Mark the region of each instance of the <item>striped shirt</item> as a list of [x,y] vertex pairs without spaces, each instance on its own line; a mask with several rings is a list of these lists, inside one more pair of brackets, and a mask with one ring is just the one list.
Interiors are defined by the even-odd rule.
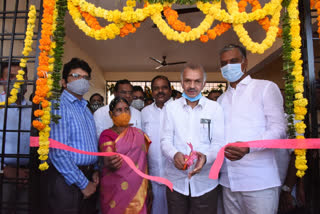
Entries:
[[[51,138],[71,147],[90,152],[98,152],[98,144],[95,125],[93,117],[90,111],[87,107],[87,101],[83,99],[81,101],[67,91],[64,90],[60,98],[60,110],[54,110],[54,114],[60,115],[61,117],[58,124],[51,123]],[[80,154],[57,149],[50,149],[49,157],[51,162],[60,173],[64,176],[65,180],[68,185],[75,184],[82,190],[88,185],[89,181],[77,166],[96,164],[98,160],[98,157],[94,156]]]

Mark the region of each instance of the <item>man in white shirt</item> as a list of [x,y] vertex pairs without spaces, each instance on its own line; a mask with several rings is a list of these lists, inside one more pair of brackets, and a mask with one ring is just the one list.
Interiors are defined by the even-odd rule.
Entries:
[[[218,184],[218,180],[212,180],[208,178],[210,168],[216,157],[218,151],[224,144],[224,120],[223,111],[221,107],[217,102],[211,101],[201,95],[201,91],[205,85],[206,79],[206,75],[202,66],[189,64],[184,69],[181,75],[182,86],[184,90],[183,97],[167,104],[165,109],[165,113],[161,136],[161,148],[165,159],[165,177],[173,183],[173,193],[167,188],[168,214],[188,214],[190,213],[213,214],[217,212],[217,192],[216,187]],[[189,168],[184,155],[189,155],[191,150],[187,143],[191,143],[196,154],[196,160]]]
[[[164,165],[164,158],[163,158],[160,146],[160,134],[161,128],[163,124],[164,110],[166,105],[171,101],[170,97],[172,92],[170,82],[167,77],[163,76],[157,76],[153,78],[151,83],[152,95],[155,101],[155,102],[150,105],[145,107],[141,112],[142,116],[142,128],[144,132],[148,135],[152,142],[150,145],[148,152],[148,157],[149,175],[163,177]],[[152,182],[153,201],[151,214],[168,214],[167,206],[166,191],[166,186],[159,184],[155,182]]]
[[[221,50],[220,55],[221,71],[223,76],[230,84],[226,92],[219,97],[218,101],[221,105],[225,114],[225,132],[226,142],[229,143],[240,141],[246,141],[272,139],[279,139],[285,137],[286,123],[283,108],[283,100],[279,89],[277,85],[270,81],[252,79],[246,72],[247,64],[246,51],[243,47],[235,45],[228,45]],[[229,146],[225,151],[225,161],[220,173],[220,177],[219,181],[223,188],[223,201],[226,214],[239,214],[243,213],[250,214],[273,214],[277,213],[278,203],[278,188],[281,184],[279,177],[274,150],[261,148],[241,148]]]
[[[112,127],[113,123],[111,118],[109,114],[109,105],[99,108],[94,114],[94,118],[96,126],[97,134],[97,135],[99,139],[101,133],[106,129]],[[125,80],[121,80],[117,81],[114,90],[115,97],[121,97],[127,100],[130,105],[131,105],[133,99],[132,95],[133,91],[133,88],[131,84],[128,80],[124,79]],[[141,112],[135,109],[134,107],[130,106],[131,117],[130,122],[134,127],[141,129]]]

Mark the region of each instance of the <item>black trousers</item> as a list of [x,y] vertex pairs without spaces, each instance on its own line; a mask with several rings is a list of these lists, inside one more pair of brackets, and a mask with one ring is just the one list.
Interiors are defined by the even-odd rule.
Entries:
[[[83,195],[80,189],[75,185],[70,186],[66,183],[64,178],[56,169],[52,164],[49,168],[41,177],[41,196],[43,201],[40,204],[42,213],[51,214],[94,214],[98,213],[96,208],[98,196],[97,192],[89,198],[84,199]],[[93,168],[89,170],[82,170],[86,177],[91,180],[93,172]]]
[[177,192],[173,190],[173,192],[167,188],[167,196],[168,210],[168,214],[216,214],[217,212],[217,199],[218,193],[217,188],[216,188],[209,192],[201,196],[197,197],[193,197],[184,195]]

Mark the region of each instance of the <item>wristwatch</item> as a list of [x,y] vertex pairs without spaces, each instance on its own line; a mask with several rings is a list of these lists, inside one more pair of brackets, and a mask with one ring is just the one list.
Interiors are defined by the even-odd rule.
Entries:
[[290,187],[284,184],[281,188],[282,191],[286,192],[291,193],[291,191],[292,191]]

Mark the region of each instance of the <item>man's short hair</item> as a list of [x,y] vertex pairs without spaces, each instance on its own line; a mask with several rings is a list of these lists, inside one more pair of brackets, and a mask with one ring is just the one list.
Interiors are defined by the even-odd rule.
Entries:
[[94,93],[93,96],[92,94],[89,100],[91,103],[92,98],[95,96],[100,96],[103,104],[104,100],[104,97],[100,94],[98,93]]
[[125,79],[121,80],[118,80],[115,85],[114,90],[116,92],[118,92],[119,88],[119,85],[125,84],[129,84],[132,88],[132,86],[129,80]]
[[153,91],[153,87],[154,83],[157,79],[161,79],[167,81],[169,89],[171,90],[171,84],[169,80],[166,76],[161,75],[157,75],[159,76],[154,77],[151,82],[151,88]]
[[181,80],[182,83],[183,79],[183,74],[184,72],[187,68],[193,70],[200,70],[203,74],[203,83],[205,82],[207,77],[206,74],[206,73],[202,65],[198,64],[197,64],[190,63],[186,64],[181,72],[180,76]]
[[219,54],[220,56],[225,52],[235,49],[238,49],[243,58],[247,59],[245,58],[247,58],[246,48],[242,46],[233,44],[229,44],[227,45],[223,48],[220,50]]
[[210,91],[208,95],[208,96],[213,93],[220,93],[220,95],[224,92],[222,90],[214,89]]
[[133,86],[133,92],[139,91],[143,93],[144,93],[143,88],[140,86]]
[[63,71],[63,79],[67,82],[68,82],[67,79],[71,71],[71,70],[75,69],[80,68],[86,72],[88,73],[89,77],[91,77],[91,73],[92,71],[88,63],[85,61],[78,58],[72,58],[68,63],[64,64]]
[[177,97],[178,93],[179,94],[183,95],[182,94],[180,91],[176,90],[172,90],[172,94],[171,97],[175,97],[173,98]]
[[[1,61],[0,77],[2,77],[3,79],[4,70],[9,67],[9,62],[7,61],[3,61],[2,63]],[[11,66],[21,66],[18,64],[20,64],[19,60],[15,59],[12,59],[11,64]],[[27,72],[27,67],[23,69],[25,72],[26,74]]]

